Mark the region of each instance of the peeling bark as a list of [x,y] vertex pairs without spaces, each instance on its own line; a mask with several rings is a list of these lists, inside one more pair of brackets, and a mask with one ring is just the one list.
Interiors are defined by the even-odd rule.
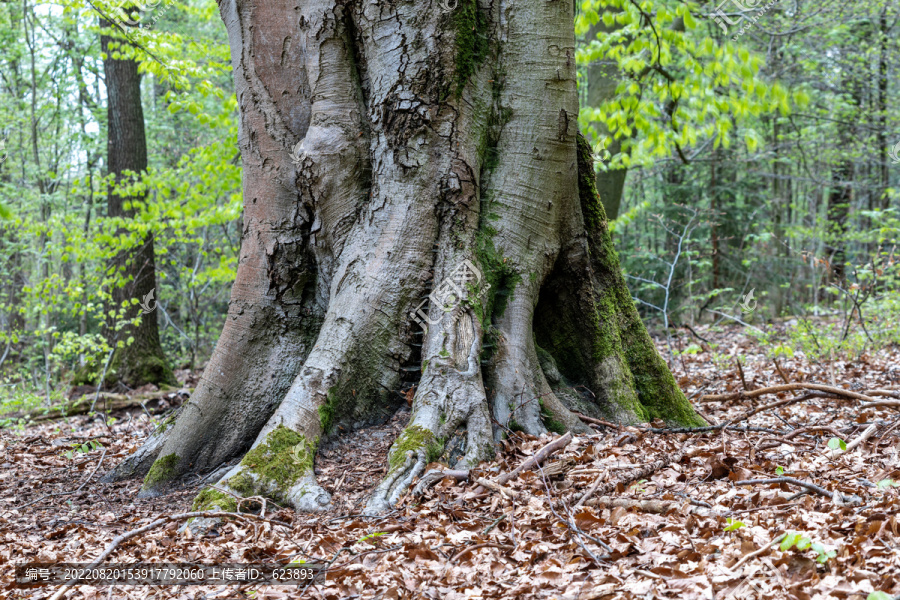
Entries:
[[[229,33],[241,118],[240,141],[244,166],[245,226],[241,257],[229,318],[200,387],[155,453],[141,494],[157,494],[191,471],[211,471],[227,461],[243,457],[216,485],[241,496],[262,494],[305,511],[326,510],[330,495],[316,483],[313,466],[317,445],[327,436],[389,417],[396,405],[401,369],[422,358],[410,423],[390,449],[388,476],[375,488],[367,510],[381,512],[395,503],[430,461],[443,460],[466,469],[493,455],[495,441],[513,426],[531,433],[587,430],[569,408],[582,406],[625,422],[639,421],[672,402],[671,423],[697,421],[638,319],[613,252],[602,211],[585,213],[584,179],[578,140],[572,5],[565,3],[461,2],[455,12],[434,12],[417,3],[360,3],[325,0],[277,6],[252,1],[222,0],[219,5]],[[205,493],[199,502],[210,509],[229,494]],[[461,272],[469,275],[449,296],[440,294]],[[418,351],[419,325],[411,315],[427,315]],[[587,399],[574,390],[576,383],[591,389]],[[429,295],[446,303],[420,304]],[[568,337],[555,343],[556,326]]]

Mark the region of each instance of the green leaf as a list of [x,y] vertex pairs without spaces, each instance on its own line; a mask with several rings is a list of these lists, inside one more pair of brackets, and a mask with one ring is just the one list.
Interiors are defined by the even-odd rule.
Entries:
[[834,437],[829,440],[827,444],[828,448],[835,450],[839,450],[846,451],[847,446],[844,441],[837,437]]
[[732,519],[733,518],[727,518],[726,522],[726,526],[723,531],[734,531],[741,528],[745,526],[745,523],[741,521]]
[[776,468],[776,474],[780,476],[784,474],[784,470],[783,467],[779,466],[777,467]]
[[866,600],[893,600],[892,596],[882,591],[875,591],[868,595]]

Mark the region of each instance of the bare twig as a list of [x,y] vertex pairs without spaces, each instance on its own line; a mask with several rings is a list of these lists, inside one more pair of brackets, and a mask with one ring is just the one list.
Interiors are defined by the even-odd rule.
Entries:
[[900,407],[900,400],[877,400],[872,402],[862,404],[859,408],[862,409],[882,407]]
[[734,485],[754,485],[769,484],[786,483],[802,487],[830,499],[834,499],[834,493],[814,484],[796,479],[791,477],[775,477],[777,478],[737,481]]
[[519,467],[508,473],[500,476],[497,480],[498,484],[503,485],[516,477],[524,471],[532,469],[554,453],[566,447],[572,441],[572,432],[567,432],[566,434],[554,440],[540,449],[531,457],[522,463]]
[[749,391],[750,389],[746,381],[743,369],[739,358],[735,357],[735,362],[737,369],[742,385],[742,386],[745,391]]
[[598,492],[605,495],[615,490],[619,484],[626,485],[636,480],[643,479],[660,470],[667,467],[671,464],[680,462],[685,455],[684,446],[683,448],[673,455],[669,455],[641,468],[631,471],[617,480],[601,486],[602,481],[606,478],[604,474],[599,475],[589,488],[583,493],[574,506],[576,509],[583,505],[591,496]]
[[879,427],[876,423],[868,427],[862,434],[850,442],[846,444],[846,448],[842,449],[839,448],[834,450],[830,449],[826,452],[833,458],[851,451],[871,437]]
[[[526,460],[514,470],[499,477],[495,485],[502,486],[524,471],[532,469],[550,456],[568,445],[572,439],[571,431],[557,438],[541,448],[531,457]],[[454,470],[440,470],[434,469],[425,474],[414,489],[412,494],[419,495],[445,477],[452,477],[459,481],[464,481],[470,478],[470,471]],[[485,480],[475,479],[481,488],[498,489],[481,483]],[[476,489],[477,494],[483,489]]]
[[876,402],[875,398],[856,392],[836,387],[811,383],[794,383],[768,387],[749,391],[741,391],[717,395],[705,395],[700,398],[700,402],[716,402],[743,399],[749,399],[758,397],[762,395],[785,392],[801,389],[813,390],[830,393],[836,395],[871,402]]
[[782,533],[760,549],[746,555],[730,568],[731,572],[739,568],[749,561],[764,553],[774,545],[780,542],[787,534]]

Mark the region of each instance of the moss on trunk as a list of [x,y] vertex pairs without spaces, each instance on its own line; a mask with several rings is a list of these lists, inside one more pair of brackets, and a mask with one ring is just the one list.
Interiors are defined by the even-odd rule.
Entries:
[[640,317],[628,290],[611,237],[604,208],[596,188],[591,148],[586,139],[578,134],[578,153],[579,200],[586,231],[586,243],[575,242],[563,253],[555,271],[542,291],[535,319],[536,336],[539,344],[553,356],[562,374],[572,381],[587,384],[596,396],[601,414],[619,420],[644,422],[659,418],[673,425],[705,425],[704,421],[694,412],[656,348]]

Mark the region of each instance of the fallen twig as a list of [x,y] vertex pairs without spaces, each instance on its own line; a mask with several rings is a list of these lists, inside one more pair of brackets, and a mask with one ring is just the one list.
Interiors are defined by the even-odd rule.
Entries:
[[848,443],[844,449],[837,448],[833,450],[829,448],[826,453],[833,458],[842,455],[851,451],[868,439],[874,434],[878,427],[877,423],[868,427],[860,436]]
[[900,400],[878,400],[868,403],[863,404],[858,408],[865,409],[869,408],[886,407],[900,407]]
[[497,480],[498,484],[503,485],[519,475],[522,471],[532,469],[554,453],[566,447],[572,441],[572,432],[567,432],[566,434],[552,441],[540,449],[531,457],[522,463],[519,467],[508,473],[500,476]]
[[767,484],[786,483],[802,487],[830,499],[834,499],[834,493],[812,483],[806,482],[790,477],[775,477],[777,478],[750,480],[735,481],[735,485],[750,485]]
[[743,564],[764,553],[774,545],[780,542],[786,535],[784,532],[759,549],[742,557],[737,563],[729,569],[733,571],[743,566]]
[[76,489],[71,491],[47,494],[38,498],[38,499],[16,508],[15,510],[19,510],[35,504],[47,498],[52,497],[71,495],[81,491],[84,487],[91,479],[94,476],[101,466],[107,450],[108,449],[104,448],[99,459],[97,464],[94,469],[82,483]]
[[641,468],[632,471],[621,477],[617,480],[601,486],[605,475],[598,476],[589,488],[583,493],[574,506],[576,509],[583,505],[591,496],[598,492],[605,495],[615,490],[619,484],[626,485],[636,480],[642,479],[668,466],[673,463],[679,463],[686,453],[683,448],[676,453],[665,457]]
[[[502,486],[526,470],[532,469],[554,453],[567,446],[572,440],[571,431],[555,439],[541,448],[532,456],[526,460],[514,470],[499,477],[494,485]],[[413,495],[420,495],[429,488],[445,477],[452,477],[459,481],[469,480],[470,471],[433,469],[422,476],[419,482],[413,490]],[[497,488],[486,485],[479,479],[474,480],[483,488],[487,488],[497,490]],[[484,490],[476,489],[477,493]]]
[[810,383],[793,383],[789,384],[756,389],[751,391],[740,391],[716,395],[705,395],[698,400],[703,403],[755,398],[761,395],[779,393],[801,389],[805,389],[826,392],[845,397],[861,400],[868,402],[877,402],[874,398],[860,393],[832,386]]

